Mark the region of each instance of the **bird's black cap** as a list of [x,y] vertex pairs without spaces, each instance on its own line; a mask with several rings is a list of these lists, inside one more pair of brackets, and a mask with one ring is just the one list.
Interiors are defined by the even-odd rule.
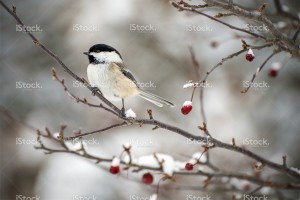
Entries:
[[122,58],[120,53],[117,50],[110,46],[105,44],[96,44],[91,47],[90,46],[89,52],[84,52],[84,54],[88,56],[90,61],[90,63],[96,62],[96,61],[93,56],[90,55],[90,53],[95,52],[95,53],[106,52],[116,52],[120,57],[121,58]]
[[110,46],[105,44],[97,44],[93,45],[91,48],[90,46],[89,53],[94,52],[113,52],[113,51],[115,52],[121,57],[120,53],[117,50]]

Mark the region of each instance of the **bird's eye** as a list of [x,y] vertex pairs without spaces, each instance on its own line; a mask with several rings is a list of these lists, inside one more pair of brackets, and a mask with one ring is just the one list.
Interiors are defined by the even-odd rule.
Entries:
[[95,51],[98,53],[100,53],[100,50]]

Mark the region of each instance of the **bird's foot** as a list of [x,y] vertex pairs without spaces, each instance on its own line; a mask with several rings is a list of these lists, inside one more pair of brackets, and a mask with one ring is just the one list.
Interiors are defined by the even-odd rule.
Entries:
[[125,117],[126,117],[125,110],[124,106],[120,111],[120,116]]
[[98,91],[102,96],[102,93],[98,87],[92,87],[92,95],[95,96]]

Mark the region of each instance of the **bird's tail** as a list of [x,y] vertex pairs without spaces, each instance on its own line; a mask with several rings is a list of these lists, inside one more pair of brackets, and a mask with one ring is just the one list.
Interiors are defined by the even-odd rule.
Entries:
[[174,107],[174,104],[167,100],[163,98],[153,94],[147,91],[139,90],[139,94],[138,95],[144,99],[154,104],[159,107],[163,107],[163,105],[167,105],[171,107]]

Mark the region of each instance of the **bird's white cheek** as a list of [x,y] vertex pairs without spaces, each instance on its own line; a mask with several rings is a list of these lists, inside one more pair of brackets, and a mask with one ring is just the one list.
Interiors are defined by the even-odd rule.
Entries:
[[103,53],[96,53],[93,52],[89,54],[92,55],[95,59],[101,63],[105,62],[107,59],[106,60],[106,55]]
[[122,60],[118,54],[114,52],[104,52],[96,53],[93,52],[89,54],[93,56],[101,63],[105,62],[103,63],[116,62],[121,63],[122,61]]

